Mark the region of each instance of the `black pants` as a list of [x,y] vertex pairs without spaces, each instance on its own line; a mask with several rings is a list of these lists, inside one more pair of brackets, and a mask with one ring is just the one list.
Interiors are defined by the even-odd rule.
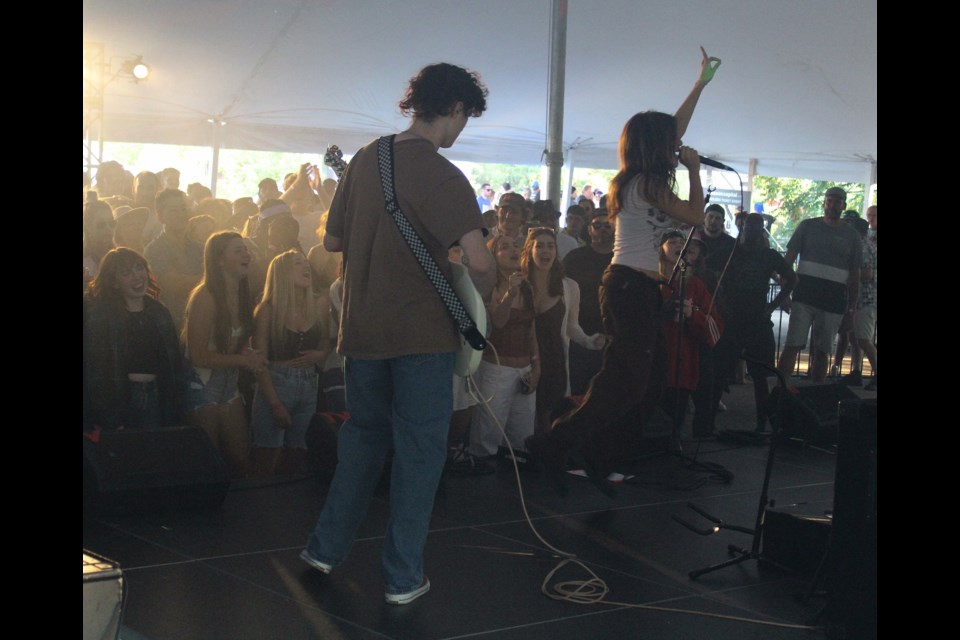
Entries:
[[[657,404],[666,382],[667,356],[661,333],[661,298],[658,282],[641,273],[626,267],[611,265],[605,272],[601,282],[600,301],[605,331],[610,339],[603,356],[603,367],[593,380],[581,406],[555,423],[553,433],[564,449],[578,448],[593,464],[599,472],[608,471],[611,464],[632,457],[642,435],[642,421]],[[636,410],[641,422],[621,419],[632,410]]]

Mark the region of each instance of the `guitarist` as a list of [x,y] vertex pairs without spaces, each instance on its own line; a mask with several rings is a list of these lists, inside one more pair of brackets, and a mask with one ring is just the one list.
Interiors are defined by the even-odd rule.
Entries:
[[[344,173],[331,205],[324,241],[326,250],[343,253],[344,290],[338,349],[345,358],[346,403],[350,418],[339,431],[339,462],[320,517],[300,558],[324,574],[343,561],[366,514],[388,451],[394,449],[390,494],[390,517],[382,551],[382,570],[387,604],[407,604],[428,591],[430,584],[423,571],[423,554],[434,497],[447,454],[446,438],[452,412],[452,384],[454,353],[460,346],[459,331],[387,210],[378,167],[376,140],[357,152]],[[482,237],[483,223],[470,182],[457,168],[437,152],[454,144],[470,117],[478,117],[485,111],[487,91],[477,74],[447,63],[426,66],[412,79],[399,108],[404,115],[412,115],[411,125],[394,140],[394,184],[400,207],[449,280],[448,248],[458,242],[473,281],[484,297],[490,293],[496,277],[495,265]]]

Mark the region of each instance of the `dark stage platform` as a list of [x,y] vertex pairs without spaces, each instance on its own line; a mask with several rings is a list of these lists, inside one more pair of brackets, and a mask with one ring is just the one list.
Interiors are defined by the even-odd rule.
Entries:
[[[512,469],[500,465],[495,475],[445,478],[438,493],[424,564],[433,586],[430,593],[406,607],[385,605],[378,558],[388,512],[386,497],[377,496],[348,560],[325,577],[297,558],[323,504],[326,486],[314,477],[288,481],[235,483],[221,509],[153,515],[83,518],[83,547],[120,563],[128,587],[122,639],[224,638],[229,639],[408,639],[471,638],[575,640],[614,638],[791,639],[828,637],[824,631],[754,624],[737,618],[794,625],[820,624],[814,619],[826,600],[815,598],[804,604],[794,596],[807,590],[806,578],[752,561],[691,580],[687,572],[727,559],[727,544],[750,546],[750,537],[729,530],[701,538],[672,520],[674,514],[706,526],[685,504],[690,501],[729,522],[753,527],[767,454],[766,447],[707,442],[686,447],[686,453],[723,466],[735,476],[730,484],[684,469],[676,458],[655,455],[637,462],[635,483],[621,485],[615,499],[606,498],[582,478],[570,478],[570,496],[559,498],[539,473],[521,472],[528,508],[537,528],[552,545],[577,555],[609,586],[608,603],[586,605],[554,601],[541,594],[541,584],[560,559],[537,540],[523,519]],[[786,445],[780,448],[769,495],[779,506],[797,505],[805,513],[822,514],[833,507],[835,455],[831,450]],[[726,401],[731,409],[717,418],[720,430],[753,426],[752,390],[738,385]],[[554,581],[588,579],[587,573],[568,565]],[[629,603],[698,613],[629,608]]]

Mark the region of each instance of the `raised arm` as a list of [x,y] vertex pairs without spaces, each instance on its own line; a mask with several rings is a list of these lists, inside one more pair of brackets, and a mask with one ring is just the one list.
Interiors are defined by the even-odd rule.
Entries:
[[678,134],[681,138],[685,133],[704,87],[711,81],[721,63],[719,58],[709,56],[701,45],[702,59],[700,73],[694,87],[675,113],[675,117],[677,121]]

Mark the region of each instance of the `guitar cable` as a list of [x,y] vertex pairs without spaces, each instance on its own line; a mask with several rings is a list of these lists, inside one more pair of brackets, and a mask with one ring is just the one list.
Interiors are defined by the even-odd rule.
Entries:
[[[528,511],[516,456],[503,426],[489,405],[495,396],[496,392],[489,398],[484,398],[471,373],[467,378],[467,387],[471,397],[486,409],[501,433],[509,453],[517,486],[522,511],[527,524],[534,535],[544,546],[561,558],[560,562],[545,576],[541,584],[541,593],[552,600],[587,605],[604,604],[621,607],[699,616],[781,628],[805,630],[817,630],[821,627],[786,623],[686,609],[623,602],[606,599],[610,591],[606,582],[574,554],[557,548],[545,539],[537,529]],[[589,575],[589,579],[560,581],[550,585],[555,575],[568,564],[580,567]],[[488,340],[487,344],[491,349],[499,369],[500,365],[495,345]]]

